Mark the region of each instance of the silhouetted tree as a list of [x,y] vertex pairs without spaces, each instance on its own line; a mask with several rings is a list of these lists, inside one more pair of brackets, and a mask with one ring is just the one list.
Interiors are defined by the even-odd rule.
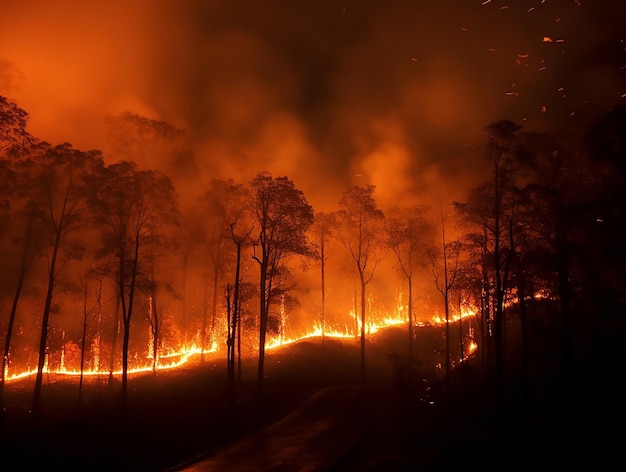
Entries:
[[122,351],[122,399],[125,405],[127,393],[129,345],[131,325],[136,292],[140,278],[147,278],[146,260],[151,246],[159,246],[166,234],[178,224],[177,196],[171,180],[159,172],[148,170],[139,170],[135,163],[123,161],[106,168],[102,179],[98,181],[96,202],[98,209],[96,221],[102,222],[102,245],[99,253],[105,260],[102,271],[114,281],[120,302],[124,331]]
[[35,415],[39,412],[44,368],[46,363],[48,334],[53,298],[58,292],[61,272],[70,260],[82,258],[83,247],[79,240],[70,237],[88,222],[88,197],[93,188],[92,183],[102,171],[103,161],[100,151],[85,152],[74,149],[67,143],[54,147],[45,145],[34,155],[33,160],[39,171],[31,183],[29,189],[32,201],[47,210],[44,223],[47,227],[46,233],[50,235],[47,248],[48,267],[47,272],[47,288],[45,297],[39,346],[39,356],[33,398],[33,411]]
[[365,346],[366,312],[366,287],[371,281],[380,259],[384,246],[384,214],[378,207],[374,197],[375,189],[374,185],[357,186],[350,188],[344,192],[339,203],[340,207],[339,216],[341,223],[341,228],[338,234],[339,240],[348,251],[356,267],[356,272],[360,283],[361,317],[360,321],[361,351],[361,381],[366,382]]
[[[102,277],[94,271],[89,271],[83,280],[83,311],[82,328],[80,360],[80,373],[79,384],[78,403],[80,404],[82,400],[84,375],[84,370],[86,358],[86,353],[88,326],[91,321],[90,316],[95,313],[100,318],[102,307],[104,303],[102,299],[103,289]],[[98,285],[95,293],[95,300],[93,304],[89,306],[89,282],[94,278]]]
[[457,281],[461,271],[460,258],[462,245],[459,241],[455,241],[449,242],[446,237],[444,214],[441,208],[441,242],[440,251],[433,250],[431,254],[431,271],[433,275],[435,286],[441,295],[444,306],[445,328],[445,362],[446,386],[449,391],[450,387],[450,377],[451,361],[450,342],[451,338],[450,333],[450,312],[451,294],[457,285]]
[[[191,150],[188,133],[183,129],[178,128],[167,122],[146,117],[136,113],[126,111],[114,116],[107,116],[105,120],[107,141],[113,155],[119,160],[134,162],[140,167],[159,171],[170,178],[178,193],[183,193],[181,201],[192,201],[200,173]],[[183,261],[181,294],[182,318],[180,322],[183,336],[183,342],[187,344],[191,319],[189,307],[193,302],[193,294],[188,294],[189,284],[188,276],[195,268],[193,264],[198,242],[196,238],[205,232],[197,230],[196,223],[205,223],[197,215],[188,210],[180,225],[185,226],[180,245],[181,255]],[[208,309],[208,300],[206,300],[203,313],[205,325],[202,334],[202,349],[206,344]],[[203,286],[207,291],[209,287]]]
[[417,269],[426,265],[428,249],[431,245],[430,240],[432,230],[425,217],[425,208],[419,207],[410,207],[406,208],[393,208],[387,216],[387,242],[395,254],[399,271],[407,281],[408,295],[407,299],[408,317],[408,357],[409,387],[412,381],[414,367],[413,362],[413,352],[415,320],[414,311],[414,277]]
[[29,116],[27,112],[4,97],[0,95],[0,183],[0,241],[4,250],[1,255],[3,261],[9,260],[14,253],[21,254],[18,264],[17,273],[13,278],[15,285],[11,310],[8,318],[7,331],[4,341],[2,368],[0,375],[0,410],[2,405],[5,374],[9,364],[10,349],[17,309],[25,277],[35,258],[39,255],[37,241],[41,238],[40,223],[44,219],[37,213],[43,209],[28,199],[28,194],[24,192],[25,184],[30,183],[34,166],[31,162],[25,163],[18,157],[23,157],[37,145],[38,141],[26,129]]
[[533,228],[538,228],[542,225],[541,215],[537,212],[532,204],[528,187],[520,188],[512,187],[510,191],[508,209],[506,215],[506,220],[508,224],[508,246],[510,265],[510,284],[515,290],[520,321],[521,351],[521,380],[522,396],[525,407],[530,403],[529,338],[528,305],[528,280],[526,262],[529,254],[537,253],[533,249],[538,240],[537,231]]
[[[1,199],[6,198],[5,205],[0,204],[0,219],[10,221],[5,225],[10,231],[4,232],[0,229],[0,259],[3,265],[3,272],[10,277],[4,284],[8,289],[14,286],[12,303],[8,319],[7,328],[4,344],[2,367],[0,374],[0,405],[1,407],[5,376],[10,363],[10,355],[13,333],[18,306],[26,278],[35,260],[42,256],[42,247],[46,238],[45,227],[43,223],[45,219],[45,209],[29,198],[28,188],[35,175],[36,166],[30,161],[19,160],[5,163],[4,184],[0,189]],[[0,228],[5,229],[4,222]],[[4,163],[0,159],[0,167]]]
[[487,177],[486,183],[470,191],[467,203],[454,203],[462,220],[474,228],[484,239],[483,243],[489,260],[488,273],[493,285],[493,329],[495,372],[496,400],[501,406],[503,390],[504,299],[509,286],[509,274],[512,257],[512,252],[508,246],[509,242],[510,226],[511,197],[512,190],[515,186],[515,182],[523,149],[519,131],[521,127],[510,121],[505,120],[488,125],[485,129],[487,138],[486,158],[490,165],[491,176]]
[[321,286],[321,296],[320,325],[322,340],[325,341],[325,336],[326,318],[325,313],[326,291],[325,279],[326,273],[326,263],[329,257],[328,250],[328,246],[330,241],[337,229],[338,223],[336,213],[319,212],[315,214],[313,225],[311,227],[313,256],[315,260],[318,260],[320,264]]
[[[143,292],[147,295],[148,306],[146,311],[152,337],[152,344],[153,372],[157,373],[159,351],[163,341],[164,332],[163,327],[165,323],[169,321],[168,314],[166,310],[168,300],[179,301],[181,296],[175,287],[175,276],[179,261],[178,254],[181,246],[180,229],[181,219],[177,205],[172,210],[170,225],[158,233],[158,244],[152,244],[148,245],[145,252],[144,271],[147,276],[144,280]],[[163,218],[168,218],[168,215],[163,215]]]
[[493,363],[493,344],[492,340],[493,332],[494,293],[492,271],[493,266],[490,247],[491,241],[489,237],[490,231],[490,221],[491,195],[487,186],[482,185],[470,191],[466,202],[454,202],[455,209],[458,215],[459,223],[463,228],[464,232],[462,238],[463,246],[468,249],[468,263],[473,264],[477,271],[476,277],[480,288],[479,306],[480,310],[480,334],[479,347],[483,374],[487,373],[487,367]]
[[216,218],[214,223],[224,231],[232,241],[235,247],[234,276],[234,282],[226,284],[227,298],[226,302],[227,312],[227,366],[231,399],[234,392],[235,367],[237,335],[239,329],[240,307],[241,263],[242,249],[249,244],[250,236],[254,227],[252,216],[252,197],[248,188],[242,184],[237,184],[230,178],[228,181],[214,180],[211,184],[210,191],[204,196],[211,202]]
[[162,342],[162,329],[165,319],[165,315],[162,311],[164,295],[169,295],[175,299],[179,298],[179,294],[175,290],[169,275],[173,273],[173,269],[165,266],[164,261],[168,259],[168,255],[176,253],[179,243],[176,238],[165,234],[161,234],[158,245],[153,244],[148,247],[145,262],[147,276],[141,285],[142,290],[147,296],[146,318],[150,326],[150,332],[152,336],[152,344],[153,374],[157,372],[159,352]]
[[[201,256],[205,262],[202,271],[206,280],[203,280],[202,321],[201,335],[202,357],[204,361],[204,351],[207,345],[215,342],[215,332],[218,308],[223,305],[217,301],[221,299],[219,292],[220,284],[226,276],[227,267],[234,254],[229,243],[230,235],[230,229],[224,220],[224,205],[229,204],[227,195],[223,195],[227,188],[226,181],[214,179],[209,185],[206,191],[198,198],[197,211],[200,215],[195,225],[195,230],[198,234],[198,240],[201,251]],[[211,335],[207,343],[207,329]]]
[[37,144],[39,140],[32,136],[26,129],[29,117],[28,113],[14,103],[9,101],[6,97],[0,95],[0,158],[13,158],[25,155],[31,149]]
[[239,313],[236,332],[237,344],[237,356],[238,380],[241,380],[242,376],[242,355],[241,351],[242,347],[243,330],[246,318],[247,316],[249,322],[248,325],[252,330],[256,332],[254,321],[250,321],[254,319],[253,313],[250,310],[246,308],[247,303],[258,295],[258,290],[255,283],[250,282],[246,282],[242,276],[242,282],[240,283],[239,292],[238,311]]
[[274,281],[282,265],[289,256],[299,254],[304,255],[310,252],[306,237],[306,232],[314,221],[314,213],[303,192],[287,177],[273,177],[269,172],[260,172],[251,182],[256,220],[256,235],[253,239],[254,251],[253,259],[258,263],[260,270],[259,350],[258,379],[258,394],[263,394],[265,344],[270,308],[273,298]]

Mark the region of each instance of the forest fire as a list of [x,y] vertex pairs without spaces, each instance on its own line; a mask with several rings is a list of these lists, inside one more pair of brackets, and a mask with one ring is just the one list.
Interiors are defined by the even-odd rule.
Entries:
[[[86,443],[95,432],[107,449],[119,449],[119,463],[102,470],[163,470],[126,464],[139,436],[141,458],[181,447],[159,463],[194,454],[223,436],[243,419],[247,428],[262,416],[252,399],[307,404],[311,391],[341,386],[360,400],[370,387],[383,387],[385,403],[397,409],[389,429],[407,432],[395,442],[428,449],[438,438],[466,440],[452,413],[471,409],[470,421],[495,417],[497,425],[475,457],[492,459],[491,451],[510,451],[504,441],[514,440],[526,447],[532,423],[552,434],[544,419],[528,416],[517,435],[511,417],[544,403],[566,408],[565,420],[585,402],[584,389],[606,392],[618,369],[626,319],[626,254],[623,243],[626,202],[626,63],[624,7],[613,0],[496,2],[491,0],[430,2],[356,0],[308,2],[153,1],[111,2],[8,0],[0,16],[0,376],[0,447],[34,425],[28,452]],[[424,389],[439,395],[434,403],[451,407],[442,420],[419,407]],[[469,443],[454,449],[460,464],[406,467],[415,470],[465,468]],[[47,456],[35,467],[22,466],[14,470],[54,470]],[[375,421],[365,401],[354,417]],[[404,421],[417,403],[411,422],[424,426],[417,434]],[[171,431],[194,431],[194,438],[171,438]],[[95,450],[77,470],[93,470]],[[319,418],[312,415],[303,427],[314,429]],[[338,407],[327,424],[342,417]]]
[[[168,350],[168,352],[160,355],[156,370],[165,370],[174,369],[186,365],[196,356],[217,352],[215,348],[204,351],[196,346],[188,347],[177,351]],[[78,367],[74,369],[65,367],[49,369],[47,363],[42,371],[46,374],[74,378],[82,376],[87,377],[100,377],[104,378],[111,375],[118,376],[123,373],[120,369],[109,371],[86,369],[82,371]],[[8,382],[30,378],[37,374],[37,369],[16,372],[18,373],[11,373],[8,368],[5,375],[5,381]],[[128,374],[137,374],[150,372],[154,371],[153,363],[153,359],[146,359],[144,365],[132,366],[128,369]],[[11,370],[19,370],[15,368]]]
[[[148,356],[140,363],[135,359],[135,364],[129,365],[128,374],[143,374],[180,368],[196,361],[203,355],[219,356],[224,354],[224,350],[215,341],[209,349],[204,349],[194,344],[188,347],[174,348],[162,348],[158,355],[158,360],[155,365],[154,359]],[[267,339],[265,346],[266,350],[275,349],[304,340],[324,337],[344,339],[359,339],[360,328],[355,331],[354,324],[344,326],[343,330],[332,327],[323,327],[317,322],[310,331],[298,336],[274,336]],[[81,371],[80,366],[69,367],[62,363],[61,367],[50,368],[46,362],[43,371],[46,375],[71,379],[80,377],[91,378],[107,378],[111,376],[117,377],[123,374],[121,369],[109,370],[100,370],[85,368]],[[368,336],[388,327],[406,325],[406,317],[398,316],[389,316],[377,321],[368,321],[365,332]],[[4,378],[7,383],[33,378],[37,373],[36,369],[25,370],[7,364]],[[460,315],[454,315],[449,322],[454,323],[460,320],[475,316],[476,312],[468,308]],[[477,349],[477,345],[472,338],[472,328],[468,332],[468,346],[465,354],[467,358]],[[443,326],[446,322],[438,316],[434,316],[429,324]],[[417,328],[427,325],[421,322],[416,324]],[[153,353],[149,345],[147,353]],[[351,311],[350,316],[356,318],[355,314]]]
[[[468,306],[462,306],[459,313],[455,313],[449,316],[448,323],[454,323],[467,318],[476,316],[478,310],[474,307]],[[432,317],[432,322],[436,324],[446,324],[446,319],[440,315],[437,315]]]

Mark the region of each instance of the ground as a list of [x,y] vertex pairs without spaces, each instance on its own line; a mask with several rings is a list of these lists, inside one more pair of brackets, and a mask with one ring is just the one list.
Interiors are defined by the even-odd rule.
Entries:
[[[44,389],[43,419],[34,423],[27,409],[32,394],[27,384],[10,386],[5,396],[5,409],[2,426],[2,470],[46,469],[156,472],[170,470],[183,470],[193,457],[226,449],[230,445],[251,437],[295,411],[322,389],[335,386],[360,386],[360,348],[355,340],[311,339],[267,353],[263,396],[259,399],[256,388],[256,360],[243,363],[242,380],[237,386],[233,405],[228,402],[225,360],[216,358],[189,367],[132,378],[126,410],[119,410],[119,381],[88,384],[81,406],[77,406],[78,384],[61,379],[51,379]],[[363,403],[367,426],[360,430],[324,468],[328,470],[450,470],[452,466],[479,465],[484,469],[494,469],[504,460],[518,466],[586,464],[607,465],[617,458],[619,433],[624,417],[618,384],[606,382],[606,369],[598,369],[566,386],[559,377],[533,385],[531,402],[522,402],[513,378],[504,406],[496,412],[491,389],[484,387],[478,358],[456,370],[449,386],[433,366],[437,359],[437,347],[422,339],[417,375],[410,382],[403,371],[407,330],[392,327],[369,338],[366,353],[366,386],[376,391],[376,402]],[[346,410],[335,401],[324,410],[337,408],[337,416]]]

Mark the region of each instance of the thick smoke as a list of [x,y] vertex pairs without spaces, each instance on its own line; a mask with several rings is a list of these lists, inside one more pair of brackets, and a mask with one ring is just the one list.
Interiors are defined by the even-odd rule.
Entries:
[[[318,207],[331,208],[347,185],[364,182],[378,185],[381,201],[434,199],[474,183],[464,170],[477,168],[483,128],[493,121],[506,118],[528,126],[545,119],[570,119],[589,111],[595,103],[603,110],[620,98],[623,75],[611,65],[619,53],[619,11],[608,2],[594,2],[594,7],[573,2],[430,2],[315,2],[309,5],[279,0],[264,3],[203,1],[77,1],[42,2],[9,0],[3,4],[0,79],[1,91],[31,114],[31,133],[52,143],[68,141],[80,149],[102,148],[108,160],[117,161],[107,141],[105,118],[129,111],[187,131],[200,184],[216,176],[246,180],[262,169],[291,177]],[[428,181],[434,176],[445,177],[435,185]]]
[[[0,93],[30,113],[29,130],[34,136],[52,143],[70,142],[78,149],[101,149],[108,164],[123,159],[134,159],[143,167],[165,171],[174,181],[185,204],[191,204],[213,178],[231,178],[244,183],[263,170],[290,177],[318,212],[336,209],[343,190],[354,184],[374,184],[382,210],[398,205],[431,205],[433,222],[451,213],[451,201],[460,200],[483,176],[485,126],[507,118],[527,128],[568,125],[602,113],[624,98],[623,11],[618,2],[493,1],[489,2],[458,0],[423,2],[361,0],[302,2],[271,0],[265,2],[201,0],[78,1],[4,0],[0,21]],[[179,138],[138,153],[113,141],[111,122],[127,113],[165,126]],[[344,300],[354,287],[341,287]]]

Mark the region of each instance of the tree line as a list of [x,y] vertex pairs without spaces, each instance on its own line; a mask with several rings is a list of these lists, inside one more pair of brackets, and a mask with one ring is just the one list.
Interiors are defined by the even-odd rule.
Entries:
[[[360,332],[361,380],[366,381],[366,331],[371,284],[382,261],[390,259],[408,293],[408,369],[412,372],[417,278],[429,273],[445,315],[445,375],[450,380],[452,335],[450,318],[455,298],[477,307],[477,337],[481,364],[494,381],[497,402],[502,401],[505,365],[504,344],[507,321],[515,317],[520,327],[520,355],[524,391],[530,396],[530,348],[537,319],[560,325],[557,352],[554,339],[549,339],[551,353],[559,353],[566,376],[574,375],[581,323],[597,326],[618,315],[623,307],[624,251],[620,238],[623,215],[626,113],[617,107],[583,130],[529,132],[507,119],[486,126],[483,183],[471,189],[463,201],[454,202],[454,227],[459,236],[449,241],[449,224],[441,210],[440,222],[426,216],[431,205],[379,208],[374,185],[355,185],[344,191],[334,212],[315,212],[304,194],[290,178],[261,171],[248,182],[214,179],[188,209],[181,210],[175,185],[163,171],[142,168],[130,159],[106,165],[102,152],[77,150],[69,143],[54,145],[38,140],[27,131],[28,113],[0,96],[0,231],[3,272],[1,325],[4,342],[1,388],[17,350],[16,341],[26,313],[39,312],[28,333],[38,341],[32,411],[40,408],[44,370],[53,350],[50,329],[65,333],[59,322],[62,313],[79,322],[80,369],[87,363],[89,344],[107,352],[111,376],[116,356],[121,353],[122,400],[126,399],[133,336],[148,326],[156,372],[160,346],[168,336],[185,345],[198,331],[202,354],[212,345],[226,345],[229,388],[232,393],[241,374],[242,337],[254,331],[258,344],[258,393],[263,393],[266,336],[281,331],[290,308],[297,305],[298,270],[294,259],[315,267],[319,274],[320,309],[317,314],[323,338],[326,326],[328,261],[332,254],[341,253],[350,266],[355,282],[354,320]],[[92,327],[101,323],[105,305],[112,306],[108,340]],[[199,306],[189,307],[192,289],[200,287]],[[172,303],[181,307],[178,317],[171,316]],[[463,332],[458,340],[463,353]],[[155,127],[170,134],[169,127]]]

